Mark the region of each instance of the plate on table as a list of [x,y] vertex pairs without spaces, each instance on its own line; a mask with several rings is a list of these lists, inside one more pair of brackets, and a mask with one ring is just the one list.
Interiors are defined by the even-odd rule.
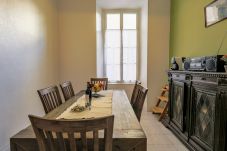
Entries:
[[71,109],[71,112],[81,112],[87,109],[86,108],[86,107],[78,105],[77,105]]
[[103,97],[105,96],[97,93],[93,93],[92,96],[92,97],[96,98]]

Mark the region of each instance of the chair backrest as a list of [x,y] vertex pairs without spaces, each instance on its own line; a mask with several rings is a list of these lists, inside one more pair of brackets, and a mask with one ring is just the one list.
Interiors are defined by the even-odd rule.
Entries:
[[[114,115],[111,116],[93,119],[77,120],[53,120],[40,118],[35,116],[29,115],[30,120],[37,139],[40,151],[74,151],[81,150],[85,151],[90,150],[98,151],[102,149],[99,149],[104,147],[104,151],[112,151],[112,139],[113,131]],[[89,146],[87,140],[86,132],[93,132],[93,137],[90,139],[93,139],[93,146]],[[99,145],[99,138],[99,130],[104,130],[104,146]],[[75,139],[75,134],[78,138],[80,136],[81,139]]]
[[137,80],[136,80],[132,94],[130,103],[131,103],[132,106],[135,102],[136,100],[136,95],[138,91],[138,85],[141,85],[141,82]]
[[102,83],[103,85],[103,90],[107,90],[108,88],[108,78],[91,78],[90,80],[91,84]]
[[60,84],[61,91],[62,90],[65,101],[66,101],[75,96],[75,95],[72,85],[70,81],[65,81],[67,82],[62,82],[64,83]]
[[136,96],[136,99],[133,105],[132,106],[134,111],[136,115],[138,120],[140,121],[142,111],[144,102],[148,91],[149,90],[145,88],[140,85],[138,85],[137,87],[138,89],[138,93],[137,91],[135,98]]
[[44,108],[46,114],[47,113],[48,113],[57,107],[62,104],[62,102],[59,91],[57,86],[53,86],[39,90],[37,90],[38,93]]

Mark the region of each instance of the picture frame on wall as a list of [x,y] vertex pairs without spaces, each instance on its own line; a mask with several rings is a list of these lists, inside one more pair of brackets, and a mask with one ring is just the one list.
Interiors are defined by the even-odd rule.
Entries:
[[212,2],[206,6],[205,7],[204,9],[205,13],[205,26],[208,27],[224,20],[227,19],[227,0],[216,0]]

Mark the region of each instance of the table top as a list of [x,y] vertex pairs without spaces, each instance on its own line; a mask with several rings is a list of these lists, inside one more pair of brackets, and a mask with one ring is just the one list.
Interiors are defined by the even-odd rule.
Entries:
[[[114,90],[113,92],[112,105],[112,113],[113,113],[115,117],[114,121],[114,125],[113,138],[146,138],[146,136],[138,120],[137,119],[135,114],[124,90]],[[43,117],[50,119],[55,119],[77,100],[77,99],[81,97],[84,93],[85,92],[81,91],[73,98],[65,102],[61,105]],[[11,138],[12,139],[17,138],[35,138],[35,135],[31,126],[28,126],[28,127],[22,130]]]
[[101,91],[97,93],[98,95],[99,93],[100,97],[93,97],[91,102],[91,106],[86,108],[83,108],[83,111],[78,111],[72,110],[79,106],[81,107],[85,107],[86,105],[87,100],[85,95],[82,96],[69,107],[56,119],[77,119],[79,120],[84,119],[98,118],[112,115],[112,99],[113,91],[111,90],[104,90],[106,91]]

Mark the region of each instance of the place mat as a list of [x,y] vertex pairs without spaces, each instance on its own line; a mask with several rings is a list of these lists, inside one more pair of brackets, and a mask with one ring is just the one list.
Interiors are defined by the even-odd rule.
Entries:
[[112,115],[112,102],[113,90],[105,90],[107,91],[103,91],[97,92],[100,94],[104,96],[105,97],[93,98],[92,97],[91,110],[87,109],[81,112],[72,112],[71,109],[75,107],[77,105],[81,106],[85,106],[85,95],[81,96],[78,100],[69,107],[59,116],[55,119],[82,119],[91,118],[95,118]]

